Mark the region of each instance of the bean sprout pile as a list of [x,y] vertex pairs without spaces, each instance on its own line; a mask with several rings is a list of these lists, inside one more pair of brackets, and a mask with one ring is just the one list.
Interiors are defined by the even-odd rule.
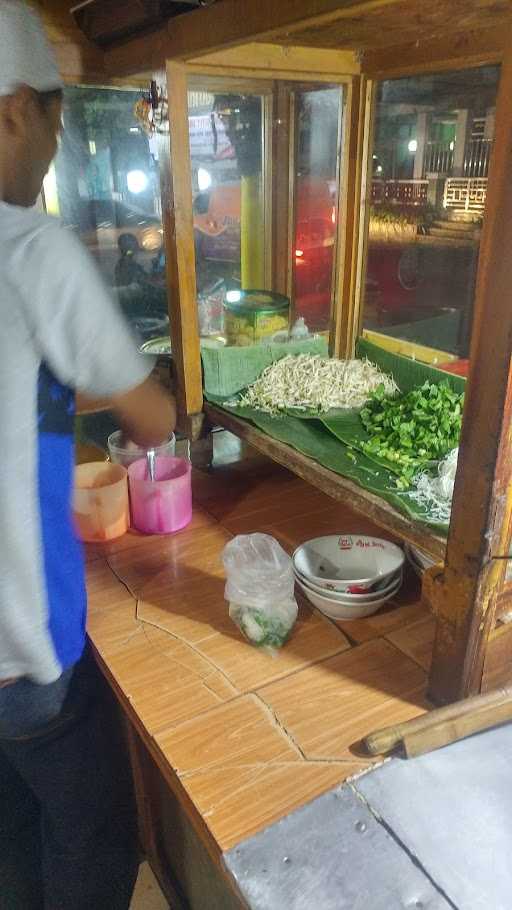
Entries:
[[297,356],[289,355],[270,365],[238,401],[237,405],[254,408],[273,415],[289,408],[326,414],[330,409],[361,408],[369,398],[372,392],[381,386],[386,394],[392,395],[399,389],[392,377],[384,373],[366,359],[339,360],[322,357],[318,355],[302,354]]

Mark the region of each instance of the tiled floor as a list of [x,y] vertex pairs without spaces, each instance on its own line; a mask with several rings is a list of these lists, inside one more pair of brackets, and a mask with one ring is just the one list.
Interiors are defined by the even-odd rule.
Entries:
[[169,906],[147,862],[143,863],[140,868],[139,875],[131,905],[130,910],[169,910]]

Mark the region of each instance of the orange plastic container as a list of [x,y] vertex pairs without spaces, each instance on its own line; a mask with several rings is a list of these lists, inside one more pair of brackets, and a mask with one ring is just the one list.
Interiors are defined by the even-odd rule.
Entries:
[[129,526],[129,510],[127,472],[123,465],[101,462],[95,462],[78,465],[75,470],[75,482],[73,512],[77,533],[84,542],[103,542],[117,538],[125,534]]

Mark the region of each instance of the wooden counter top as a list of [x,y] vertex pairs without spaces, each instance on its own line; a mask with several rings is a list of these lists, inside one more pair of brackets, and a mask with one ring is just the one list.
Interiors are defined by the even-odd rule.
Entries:
[[101,663],[121,701],[167,781],[211,851],[221,853],[306,802],[368,766],[368,760],[358,757],[353,745],[374,727],[409,719],[427,708],[424,694],[434,625],[419,600],[419,583],[411,573],[395,601],[373,617],[357,622],[335,624],[301,601],[299,619],[290,640],[277,658],[270,657],[245,642],[229,618],[223,595],[224,577],[220,556],[225,543],[235,534],[259,530],[275,535],[289,552],[307,537],[336,532],[376,532],[373,524],[264,458],[194,475],[195,505],[193,523],[179,535],[151,538],[130,534],[104,547],[88,547],[89,633]]

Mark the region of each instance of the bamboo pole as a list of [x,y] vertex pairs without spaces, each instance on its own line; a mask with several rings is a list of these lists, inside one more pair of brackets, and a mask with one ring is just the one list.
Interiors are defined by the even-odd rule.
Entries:
[[371,755],[387,754],[407,741],[412,754],[421,754],[415,750],[428,741],[428,733],[431,733],[431,742],[438,742],[443,745],[452,740],[447,737],[449,729],[456,734],[456,738],[484,728],[473,725],[472,718],[477,718],[480,722],[485,721],[489,727],[508,719],[512,721],[512,686],[498,689],[485,695],[480,695],[465,699],[427,713],[402,724],[393,725],[376,731],[364,738],[363,744]]

